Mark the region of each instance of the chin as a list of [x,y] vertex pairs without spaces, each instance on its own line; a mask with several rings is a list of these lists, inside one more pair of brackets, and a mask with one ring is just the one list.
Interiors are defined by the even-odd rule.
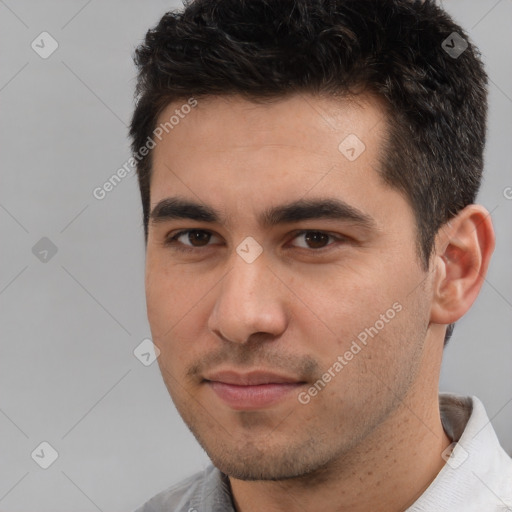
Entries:
[[268,444],[262,447],[251,443],[245,443],[242,447],[238,447],[224,443],[218,443],[213,447],[200,441],[200,443],[216,467],[223,473],[235,479],[247,481],[278,481],[305,477],[314,473],[321,473],[332,461],[332,450],[324,456],[319,452],[317,443],[313,439],[304,443],[279,447]]

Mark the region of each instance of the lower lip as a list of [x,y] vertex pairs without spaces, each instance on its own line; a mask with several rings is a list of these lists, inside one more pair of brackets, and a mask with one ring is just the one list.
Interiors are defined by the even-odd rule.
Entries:
[[274,404],[289,396],[292,391],[296,391],[304,384],[300,383],[273,383],[257,385],[234,385],[213,381],[208,381],[207,383],[220,399],[233,409],[238,410],[253,410],[263,408]]

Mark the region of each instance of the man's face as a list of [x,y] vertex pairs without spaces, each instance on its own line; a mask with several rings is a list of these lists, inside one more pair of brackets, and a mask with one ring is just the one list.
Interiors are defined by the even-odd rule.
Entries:
[[[295,96],[260,106],[237,97],[202,99],[154,148],[151,187],[151,210],[156,209],[149,225],[146,267],[147,306],[153,341],[161,352],[159,362],[164,381],[182,417],[219,470],[239,479],[278,479],[305,475],[340,459],[392,417],[422,371],[430,309],[430,276],[422,267],[416,251],[416,229],[412,209],[400,193],[386,185],[377,173],[386,128],[383,111],[377,100],[363,96],[354,101]],[[186,218],[192,208],[180,213],[162,202],[173,197],[217,211],[218,219]],[[341,205],[336,217],[331,206],[300,208],[321,201],[338,201]],[[170,104],[158,121],[167,122],[181,104]],[[281,209],[297,201],[296,209]],[[262,216],[275,208],[274,215]]]

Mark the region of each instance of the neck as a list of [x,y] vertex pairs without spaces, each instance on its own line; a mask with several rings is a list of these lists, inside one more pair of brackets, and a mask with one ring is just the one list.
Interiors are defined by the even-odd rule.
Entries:
[[243,481],[229,477],[235,505],[237,512],[253,512],[264,510],[275,512],[314,512],[320,510],[324,512],[366,512],[371,509],[392,512],[402,511],[414,503],[435,478],[445,463],[441,455],[451,442],[441,426],[437,387],[425,397],[425,389],[413,389],[395,411],[375,430],[350,452],[335,460],[320,471],[298,478],[281,481]]

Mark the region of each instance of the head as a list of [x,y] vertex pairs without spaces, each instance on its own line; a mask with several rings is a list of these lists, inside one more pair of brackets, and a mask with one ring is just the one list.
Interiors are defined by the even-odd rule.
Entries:
[[[163,377],[181,415],[218,467],[237,478],[288,478],[309,472],[348,451],[383,423],[421,379],[438,378],[441,353],[456,320],[470,307],[480,288],[493,245],[491,222],[474,203],[481,179],[487,107],[486,76],[477,51],[463,30],[432,1],[386,0],[288,1],[196,0],[180,12],[167,13],[135,52],[139,75],[136,106],[130,130],[140,186],[147,253],[146,276],[148,315]],[[269,406],[263,397],[246,408],[223,381],[233,378],[232,371],[250,380],[269,370],[290,382],[267,392],[277,394]],[[455,58],[443,42],[456,31],[468,47]]]

